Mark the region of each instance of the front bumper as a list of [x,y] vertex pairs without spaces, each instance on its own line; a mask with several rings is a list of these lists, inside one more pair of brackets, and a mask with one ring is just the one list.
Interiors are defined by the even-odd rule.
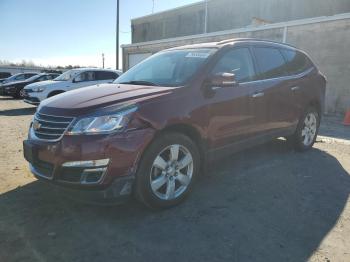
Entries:
[[40,102],[39,98],[31,96],[29,95],[34,92],[32,91],[34,90],[28,89],[24,89],[24,97],[23,95],[24,100],[23,101],[29,104],[34,105],[39,105],[40,103]]
[[12,96],[16,94],[16,88],[12,87],[3,87],[3,95],[8,96]]
[[29,104],[34,105],[39,105],[40,103],[39,99],[35,97],[33,97],[25,96],[23,101]]
[[[24,152],[24,156],[29,163],[31,170],[35,177],[74,191],[87,191],[91,192],[82,194],[101,196],[106,199],[123,197],[131,193],[132,183],[137,167],[138,161],[144,150],[154,136],[154,130],[149,128],[122,133],[109,135],[100,135],[64,136],[60,140],[56,142],[41,140],[35,137],[32,127],[29,133],[29,139],[23,142]],[[76,161],[100,160],[101,159],[109,159],[108,165],[100,167],[94,167],[90,168],[65,165],[65,163]]]

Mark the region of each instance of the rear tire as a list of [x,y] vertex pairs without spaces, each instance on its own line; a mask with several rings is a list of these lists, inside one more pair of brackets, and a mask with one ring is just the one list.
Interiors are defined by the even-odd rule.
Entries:
[[295,134],[291,136],[286,139],[294,146],[295,150],[302,152],[308,150],[312,148],[316,140],[318,133],[320,123],[320,119],[319,112],[313,107],[308,107],[303,114],[299,121]]
[[136,176],[134,192],[137,199],[150,208],[166,208],[174,206],[182,202],[190,192],[200,169],[200,159],[198,150],[195,144],[191,139],[184,135],[179,133],[165,133],[155,139],[144,153],[140,162]]

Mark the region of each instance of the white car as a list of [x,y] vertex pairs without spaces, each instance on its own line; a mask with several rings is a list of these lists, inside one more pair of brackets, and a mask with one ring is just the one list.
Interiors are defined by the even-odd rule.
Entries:
[[56,78],[52,80],[35,83],[28,85],[24,88],[24,102],[31,104],[36,105],[40,104],[40,102],[49,97],[68,91],[84,87],[105,83],[111,83],[120,76],[122,72],[118,70],[101,69],[93,68],[76,68],[78,69],[73,69],[66,72]]

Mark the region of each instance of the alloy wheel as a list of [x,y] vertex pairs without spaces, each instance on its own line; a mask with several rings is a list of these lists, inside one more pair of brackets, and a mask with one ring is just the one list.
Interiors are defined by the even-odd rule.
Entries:
[[304,146],[308,146],[312,144],[316,135],[317,127],[317,118],[315,114],[311,112],[307,114],[305,118],[303,128],[301,133],[302,139]]
[[19,93],[20,97],[23,98],[24,98],[25,94],[25,93],[24,89],[21,89]]
[[167,147],[160,152],[156,157],[153,162],[151,169],[150,178],[151,188],[153,193],[159,198],[163,200],[172,200],[177,198],[185,192],[191,181],[193,173],[193,159],[192,155],[188,149],[182,145],[174,144]]

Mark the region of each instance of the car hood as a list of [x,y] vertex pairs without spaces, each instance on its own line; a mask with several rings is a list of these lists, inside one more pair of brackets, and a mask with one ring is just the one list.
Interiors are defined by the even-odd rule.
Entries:
[[38,87],[43,86],[52,85],[57,83],[61,83],[61,81],[46,80],[46,81],[37,82],[30,84],[25,87],[25,89],[30,89],[34,87]]
[[69,91],[47,99],[42,102],[39,109],[41,112],[51,114],[57,115],[58,113],[71,116],[85,114],[98,108],[103,108],[116,106],[117,107],[124,104],[136,103],[156,97],[166,95],[172,93],[175,88],[173,87],[146,86],[123,84],[100,84],[102,85],[97,85]]

